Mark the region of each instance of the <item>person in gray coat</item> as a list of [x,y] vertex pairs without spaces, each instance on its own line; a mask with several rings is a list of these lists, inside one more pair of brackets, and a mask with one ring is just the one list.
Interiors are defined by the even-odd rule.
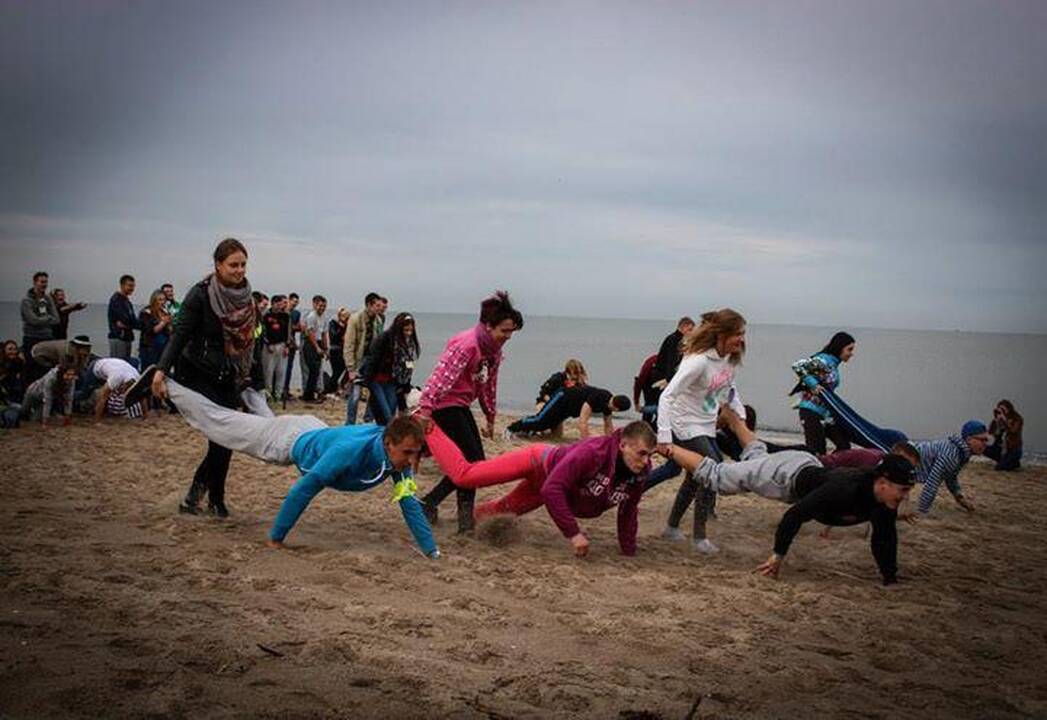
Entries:
[[[21,315],[23,326],[23,353],[27,359],[31,357],[32,348],[39,342],[53,339],[53,328],[60,323],[60,317],[53,300],[47,292],[49,277],[46,272],[41,271],[34,274],[32,287],[28,291],[21,303]],[[33,381],[42,373],[28,379]]]

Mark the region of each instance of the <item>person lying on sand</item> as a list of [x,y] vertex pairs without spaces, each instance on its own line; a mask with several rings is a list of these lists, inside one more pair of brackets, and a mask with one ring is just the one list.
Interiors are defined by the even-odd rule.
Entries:
[[625,395],[614,395],[605,389],[587,385],[581,385],[558,389],[539,411],[532,415],[520,419],[506,427],[506,437],[511,438],[515,435],[536,434],[555,431],[569,418],[577,418],[581,439],[587,439],[590,435],[590,419],[594,413],[603,416],[604,435],[610,435],[613,431],[612,417],[615,412],[624,412],[631,408],[631,401]]
[[727,495],[749,492],[791,504],[778,525],[773,554],[756,570],[767,576],[777,577],[790,545],[804,523],[814,519],[828,526],[849,526],[868,521],[872,526],[871,548],[885,585],[897,583],[897,508],[907,497],[915,481],[914,464],[900,455],[888,454],[873,468],[827,468],[810,452],[791,450],[768,454],[766,446],[733,414],[730,427],[744,444],[741,461],[733,463],[718,463],[698,453],[676,446],[659,449],[693,474],[699,483],[719,493]]
[[650,468],[650,460],[656,445],[656,435],[645,422],[636,421],[610,434],[563,446],[536,443],[485,461],[468,462],[458,447],[436,426],[425,436],[429,450],[443,471],[458,487],[471,489],[521,480],[509,494],[476,506],[475,520],[499,514],[522,515],[544,505],[578,557],[588,555],[589,541],[578,525],[577,519],[598,517],[611,507],[618,506],[618,538],[622,555],[635,555],[638,520],[638,505]]
[[297,466],[302,475],[289,491],[269,532],[268,545],[275,548],[283,547],[283,540],[314,497],[325,488],[351,492],[367,491],[381,485],[388,476],[395,482],[393,495],[416,542],[426,556],[435,559],[439,554],[431,529],[420,504],[414,495],[416,487],[409,469],[419,456],[424,437],[421,425],[411,417],[398,417],[384,427],[371,425],[329,427],[320,419],[307,415],[288,415],[261,417],[225,408],[170,379],[165,379],[167,395],[187,422],[215,443],[272,464]]

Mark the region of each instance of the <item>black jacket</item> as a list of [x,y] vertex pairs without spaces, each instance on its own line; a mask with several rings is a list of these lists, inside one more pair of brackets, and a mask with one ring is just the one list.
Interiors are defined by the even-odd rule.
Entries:
[[684,336],[680,331],[676,330],[665,338],[660,347],[651,380],[655,381],[662,380],[671,380],[681,362],[682,354],[680,344]]
[[[172,334],[157,365],[166,375],[175,367],[175,377],[179,377],[179,368],[188,365],[183,374],[208,377],[211,382],[220,385],[234,384],[236,376],[235,363],[225,355],[223,332],[219,318],[212,309],[208,298],[207,279],[192,286],[186,294],[175,320]],[[252,376],[260,371],[255,362],[252,367]],[[257,380],[253,376],[249,381]]]

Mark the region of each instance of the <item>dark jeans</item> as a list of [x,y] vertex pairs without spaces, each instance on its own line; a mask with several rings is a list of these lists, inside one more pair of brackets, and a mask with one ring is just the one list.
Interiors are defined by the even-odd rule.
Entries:
[[804,430],[805,444],[809,452],[816,455],[826,454],[827,450],[826,438],[831,439],[837,450],[846,450],[851,448],[850,439],[846,431],[834,423],[823,424],[821,416],[817,413],[806,408],[800,408],[799,417]]
[[321,355],[310,342],[306,342],[303,348],[303,360],[307,373],[305,385],[302,396],[304,400],[315,400],[319,382],[323,359]]
[[325,392],[332,393],[337,392],[339,383],[346,369],[344,357],[344,350],[340,347],[332,347],[329,352],[329,360],[331,367],[331,387],[325,388]]
[[[485,456],[481,438],[474,416],[468,407],[455,406],[436,410],[432,412],[432,419],[443,432],[458,446],[466,460],[473,462],[484,460]],[[448,476],[444,476],[440,481],[421,501],[430,508],[435,508],[452,492],[457,492],[458,517],[459,532],[468,532],[474,527],[473,510],[476,491],[472,489],[457,488]]]
[[1014,471],[1020,469],[1020,462],[1022,455],[1022,447],[1005,452],[1001,444],[997,443],[987,447],[984,453],[985,456],[996,461],[995,470],[1002,471]]
[[[683,517],[693,500],[695,503],[693,534],[694,539],[706,539],[706,525],[708,517],[715,505],[716,493],[708,489],[704,489],[699,493],[699,485],[688,472],[679,488],[667,522],[670,527],[678,528]],[[706,436],[700,436],[686,440],[681,440],[674,435],[672,440],[675,444],[708,457],[717,462],[722,462],[723,458],[714,438]],[[682,469],[676,462],[670,460],[650,474],[644,492],[648,491],[662,482],[678,475]]]
[[[225,484],[232,453],[230,449],[209,441],[206,455],[195,471],[193,481],[189,491],[190,495],[199,497],[201,489],[206,489],[208,495],[209,505],[224,505]],[[183,360],[176,368],[175,379],[184,386],[201,394],[221,406],[232,409],[238,409],[240,405],[239,393],[233,379],[222,382]]]
[[567,399],[562,389],[556,391],[539,411],[533,415],[521,419],[509,425],[507,429],[514,433],[535,433],[553,430],[568,417]]
[[372,411],[376,424],[384,426],[395,417],[397,410],[397,386],[395,382],[372,382],[367,385],[370,391],[370,402]]
[[290,397],[290,386],[296,354],[297,354],[297,348],[288,346],[287,364],[286,366],[283,391],[286,396]]

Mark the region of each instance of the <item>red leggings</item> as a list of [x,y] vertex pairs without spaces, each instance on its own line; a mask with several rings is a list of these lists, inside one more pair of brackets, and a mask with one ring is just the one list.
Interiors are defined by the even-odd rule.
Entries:
[[426,442],[434,458],[444,472],[459,487],[472,489],[522,480],[513,490],[502,497],[477,505],[473,515],[477,519],[495,514],[523,514],[542,506],[540,491],[546,476],[542,457],[551,445],[536,443],[483,461],[469,462],[454,442],[435,425],[426,436]]

